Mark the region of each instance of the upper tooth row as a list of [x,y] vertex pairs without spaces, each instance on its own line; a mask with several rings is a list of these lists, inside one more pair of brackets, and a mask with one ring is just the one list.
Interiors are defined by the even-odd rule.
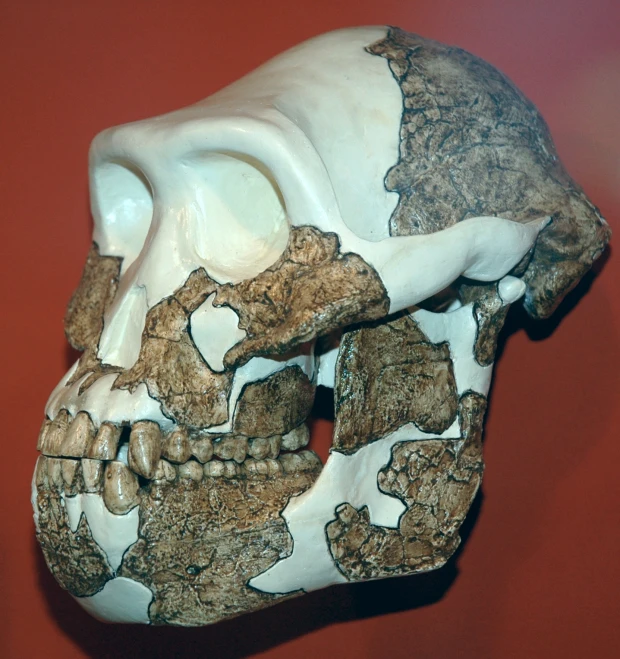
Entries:
[[[249,456],[255,460],[276,459],[282,450],[294,451],[308,444],[309,432],[305,423],[283,436],[276,436],[265,438],[252,438],[230,435],[218,438],[209,437],[203,433],[191,438],[185,428],[179,427],[163,436],[158,425],[151,421],[139,421],[131,427],[127,458],[129,467],[136,473],[148,479],[154,478],[161,457],[178,464],[186,463],[192,456],[202,463],[208,462],[214,455],[223,460],[231,460],[241,464]],[[80,412],[72,419],[67,410],[61,410],[53,421],[46,420],[42,426],[37,447],[44,455],[94,459],[107,461],[116,459],[122,428],[108,422],[102,423],[97,432],[88,413]]]
[[[71,496],[81,492],[100,494],[108,510],[115,514],[124,514],[140,503],[140,486],[138,477],[122,462],[117,460],[106,462],[90,458],[74,459],[65,459],[54,457],[39,456],[35,473],[36,485],[44,490],[57,488]],[[178,467],[163,459],[159,461],[154,476],[155,482],[173,482],[176,478],[200,482],[204,478],[240,478],[271,477],[284,474],[292,474],[319,470],[321,466],[320,459],[311,451],[302,451],[298,453],[285,453],[276,460],[272,459],[260,460],[249,459],[240,465],[233,461],[225,461],[213,460],[203,465],[192,459]]]

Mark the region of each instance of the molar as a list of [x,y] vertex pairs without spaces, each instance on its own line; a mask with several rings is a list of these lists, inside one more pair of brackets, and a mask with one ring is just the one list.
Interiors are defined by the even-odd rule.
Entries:
[[268,438],[254,438],[249,440],[248,454],[253,458],[257,460],[261,460],[267,457],[270,453],[270,443]]
[[247,438],[239,436],[228,436],[217,440],[214,444],[214,451],[215,455],[223,460],[233,460],[238,463],[242,463],[246,459],[248,448],[248,442]]
[[279,460],[285,473],[293,473],[311,471],[321,467],[321,462],[314,452],[310,451],[303,451],[299,453],[285,453],[280,456]]
[[288,451],[295,451],[300,448],[307,446],[310,439],[309,427],[304,423],[302,423],[288,433],[282,436],[281,449]]

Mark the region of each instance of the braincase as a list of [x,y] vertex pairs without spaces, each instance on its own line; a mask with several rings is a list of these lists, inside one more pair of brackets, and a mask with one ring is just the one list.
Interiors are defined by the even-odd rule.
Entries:
[[609,238],[609,228],[597,210],[567,173],[560,162],[546,124],[536,108],[505,75],[479,58],[458,48],[447,46],[391,27],[384,39],[368,47],[368,52],[386,58],[403,95],[399,161],[386,173],[385,184],[388,190],[398,193],[399,201],[390,219],[390,235],[397,236],[430,233],[475,216],[492,215],[523,222],[550,215],[553,221],[541,235],[524,277],[528,287],[524,304],[531,315],[542,318],[550,315],[567,292],[572,288],[600,254]]

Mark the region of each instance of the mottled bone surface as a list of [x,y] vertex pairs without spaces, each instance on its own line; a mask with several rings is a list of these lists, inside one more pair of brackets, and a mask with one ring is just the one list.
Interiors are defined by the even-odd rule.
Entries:
[[[548,317],[609,241],[609,226],[560,164],[547,128],[536,109],[503,74],[473,55],[397,29],[379,26],[336,31],[300,45],[204,101],[161,117],[109,129],[95,139],[91,153],[91,187],[95,233],[83,275],[65,316],[66,337],[83,354],[51,395],[40,433],[32,496],[37,537],[54,578],[90,612],[107,621],[188,626],[209,624],[332,584],[408,574],[441,567],[460,545],[459,530],[483,478],[482,427],[498,340],[510,305],[522,299],[532,317]],[[333,388],[335,415],[333,445],[324,466],[314,452],[307,424],[318,384]]]

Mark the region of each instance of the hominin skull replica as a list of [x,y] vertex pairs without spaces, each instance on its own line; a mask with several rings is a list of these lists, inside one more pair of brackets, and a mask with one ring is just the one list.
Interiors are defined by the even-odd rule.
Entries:
[[[283,598],[334,584],[428,571],[444,564],[459,544],[458,531],[479,486],[483,469],[481,433],[497,339],[510,304],[522,298],[529,315],[547,318],[600,254],[610,236],[606,222],[561,166],[545,124],[533,105],[501,73],[471,54],[393,28],[369,27],[327,33],[293,48],[208,99],[170,114],[106,130],[93,141],[90,162],[94,239],[81,282],[65,315],[68,340],[84,353],[51,394],[40,438],[32,492],[37,536],[53,575],[90,613],[106,621],[201,626],[270,605]],[[307,421],[317,384],[334,388],[335,428],[330,456],[325,465],[308,449]]]

